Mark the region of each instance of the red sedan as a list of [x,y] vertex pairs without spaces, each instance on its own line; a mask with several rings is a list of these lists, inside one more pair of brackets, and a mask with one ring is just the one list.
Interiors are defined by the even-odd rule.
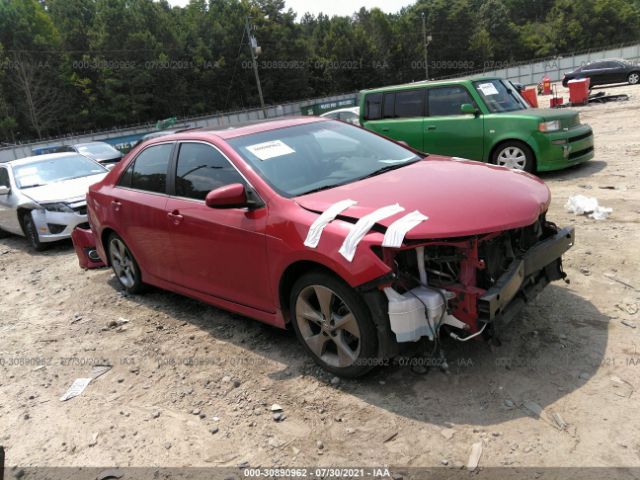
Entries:
[[402,351],[402,346],[415,345],[447,335],[461,341],[495,335],[501,324],[509,320],[549,282],[564,277],[560,257],[573,243],[573,228],[560,229],[545,219],[551,195],[542,180],[525,173],[467,160],[423,155],[358,127],[326,119],[295,118],[224,130],[197,130],[158,138],[138,146],[100,182],[89,188],[88,213],[100,258],[112,267],[121,286],[130,293],[138,293],[147,284],[174,291],[282,328],[291,325],[302,344],[318,364],[337,375],[358,376]]

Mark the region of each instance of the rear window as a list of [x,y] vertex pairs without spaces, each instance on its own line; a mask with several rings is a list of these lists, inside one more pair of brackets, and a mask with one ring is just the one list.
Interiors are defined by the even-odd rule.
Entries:
[[395,117],[399,118],[414,117],[420,117],[424,116],[424,109],[425,89],[415,89],[417,90],[398,91],[395,96]]
[[376,93],[374,94],[370,94],[365,97],[365,120],[376,120],[382,118],[382,93]]

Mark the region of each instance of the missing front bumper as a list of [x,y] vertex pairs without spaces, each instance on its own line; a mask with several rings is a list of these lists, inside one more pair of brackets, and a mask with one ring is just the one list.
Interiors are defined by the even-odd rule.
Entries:
[[535,245],[521,258],[513,261],[509,268],[498,280],[495,285],[484,293],[478,300],[479,322],[491,322],[499,318],[506,321],[510,320],[523,307],[525,303],[534,299],[549,282],[564,278],[565,274],[562,270],[561,256],[574,245],[575,235],[574,228],[568,227],[560,230],[554,235]]

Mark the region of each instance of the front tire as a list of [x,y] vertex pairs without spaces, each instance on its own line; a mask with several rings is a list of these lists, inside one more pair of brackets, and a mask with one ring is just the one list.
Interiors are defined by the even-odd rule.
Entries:
[[313,272],[303,276],[294,284],[291,294],[291,322],[297,337],[314,361],[324,369],[341,377],[357,377],[366,373],[376,365],[377,353],[377,335],[369,309],[355,290],[338,278],[323,272]]
[[535,171],[535,157],[530,147],[524,143],[519,141],[507,141],[507,142],[500,144],[495,150],[492,156],[492,163],[498,165],[525,171],[531,173]]
[[631,85],[635,85],[639,83],[640,83],[640,72],[631,72],[628,77],[628,83]]
[[31,246],[35,251],[40,252],[45,250],[49,247],[47,244],[40,241],[38,233],[33,220],[32,214],[30,211],[23,214],[23,228],[25,235]]
[[108,244],[108,254],[111,265],[116,278],[124,290],[128,293],[133,294],[142,293],[144,290],[144,285],[139,267],[135,259],[129,249],[124,242],[121,237],[114,233],[109,237]]

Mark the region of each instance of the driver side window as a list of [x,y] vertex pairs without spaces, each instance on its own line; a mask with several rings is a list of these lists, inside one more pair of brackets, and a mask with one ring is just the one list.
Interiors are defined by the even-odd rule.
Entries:
[[201,143],[182,143],[179,150],[176,171],[175,195],[182,197],[204,200],[210,191],[231,184],[240,183],[246,186],[245,180],[225,156],[212,146]]
[[0,186],[4,186],[5,187],[10,188],[10,184],[8,172],[6,168],[2,167],[0,167]]

